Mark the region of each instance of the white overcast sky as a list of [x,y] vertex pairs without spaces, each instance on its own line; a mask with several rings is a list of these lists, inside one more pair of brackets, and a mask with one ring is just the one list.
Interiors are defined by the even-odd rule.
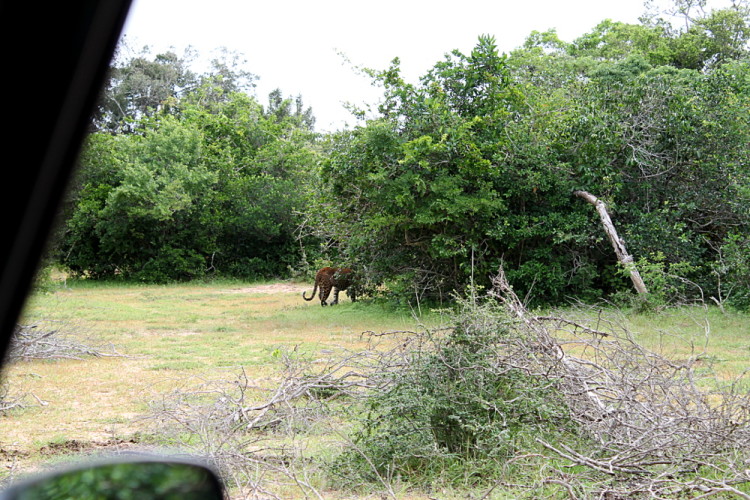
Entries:
[[262,104],[266,104],[268,92],[278,87],[286,95],[301,95],[306,105],[312,106],[319,131],[332,130],[356,122],[342,106],[343,101],[359,105],[376,102],[379,94],[366,77],[358,75],[340,54],[345,54],[352,64],[384,70],[394,57],[400,57],[404,76],[413,82],[454,48],[468,54],[481,34],[494,35],[501,52],[508,52],[520,45],[533,30],[542,31],[554,28],[563,40],[571,41],[606,19],[634,23],[645,10],[643,0],[383,0],[368,2],[353,0],[284,0],[262,1],[227,0],[134,0],[125,29],[129,46],[138,49],[147,44],[155,53],[172,48],[180,55],[190,45],[206,58],[219,47],[242,53],[247,60],[245,69],[259,76],[255,93]]

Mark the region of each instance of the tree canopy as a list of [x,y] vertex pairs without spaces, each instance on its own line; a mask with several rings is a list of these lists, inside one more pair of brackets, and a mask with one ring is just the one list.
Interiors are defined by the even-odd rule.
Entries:
[[240,68],[239,56],[226,52],[205,75],[192,73],[187,56],[141,54],[116,64],[102,100],[55,250],[58,262],[80,275],[162,281],[216,275],[238,277],[285,276],[333,262],[358,269],[366,286],[400,300],[448,300],[471,284],[483,286],[502,262],[513,287],[531,300],[546,303],[627,295],[629,285],[591,206],[572,195],[575,190],[585,190],[604,200],[645,277],[668,296],[694,297],[701,294],[744,307],[750,304],[750,259],[746,251],[750,207],[748,169],[750,82],[748,66],[749,14],[744,2],[706,13],[703,2],[675,1],[679,24],[650,13],[637,25],[605,20],[574,41],[562,41],[555,31],[533,32],[517,50],[501,55],[492,36],[480,36],[471,53],[449,52],[416,82],[405,81],[397,57],[386,69],[369,71],[384,93],[376,116],[352,128],[324,135],[314,132],[315,116],[302,100],[274,90],[264,106],[252,95],[254,75]]

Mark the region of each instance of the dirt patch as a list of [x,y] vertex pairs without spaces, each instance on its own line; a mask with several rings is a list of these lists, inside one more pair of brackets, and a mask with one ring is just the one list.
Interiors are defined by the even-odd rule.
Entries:
[[123,453],[152,453],[154,448],[150,445],[139,443],[137,439],[125,439],[79,440],[73,439],[44,445],[35,452],[27,451],[4,447],[0,447],[0,470],[11,473],[0,481],[0,488],[7,486],[8,482],[16,478],[43,472],[60,464],[56,457],[64,456],[83,461],[88,460],[92,457],[116,455]]
[[311,288],[304,284],[280,283],[275,283],[271,284],[261,285],[236,289],[228,290],[227,293],[240,293],[244,294],[253,293],[272,294],[295,293],[301,293],[305,290],[311,290]]
[[25,451],[2,448],[0,448],[0,462],[11,462],[15,461],[19,459],[28,457],[31,454]]
[[133,439],[128,440],[118,439],[109,439],[111,440],[99,441],[68,440],[61,442],[48,444],[39,449],[39,453],[44,456],[66,454],[76,454],[84,452],[88,452],[112,450],[119,450],[133,448],[139,445],[137,441]]

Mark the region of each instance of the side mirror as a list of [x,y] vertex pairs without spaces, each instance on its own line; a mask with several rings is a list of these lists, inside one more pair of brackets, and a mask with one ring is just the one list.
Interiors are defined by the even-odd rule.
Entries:
[[223,500],[222,486],[215,474],[207,467],[193,463],[175,460],[162,461],[139,458],[76,468],[32,479],[12,487],[4,492],[0,492],[0,500],[65,500],[69,499],[88,500],[100,499],[123,500]]

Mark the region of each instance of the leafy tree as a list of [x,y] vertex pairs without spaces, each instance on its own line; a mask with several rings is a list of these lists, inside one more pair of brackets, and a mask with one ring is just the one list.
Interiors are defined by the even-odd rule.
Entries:
[[309,130],[313,130],[315,121],[311,108],[304,109],[302,97],[298,96],[295,100],[283,98],[281,90],[277,88],[269,94],[269,104],[266,113],[270,116],[275,117],[276,121],[280,123],[290,119],[296,124]]
[[[605,21],[588,34],[568,45],[553,32],[535,33],[509,59],[498,54],[491,38],[482,37],[471,54],[451,53],[414,84],[402,80],[397,60],[385,71],[372,73],[385,90],[379,118],[335,136],[323,173],[330,196],[324,204],[337,207],[318,226],[332,228],[328,235],[343,260],[359,261],[375,282],[383,282],[401,297],[445,296],[450,290],[461,290],[472,276],[480,283],[503,259],[512,285],[539,300],[556,302],[570,296],[589,299],[627,287],[594,212],[570,196],[575,188],[593,192],[607,201],[631,250],[638,256],[660,256],[665,265],[691,273],[685,278],[710,291],[709,272],[728,236],[747,226],[747,129],[747,64],[706,56],[717,63],[708,69],[708,59],[701,60],[701,71],[684,67],[675,48],[688,34],[654,23],[635,26]],[[727,13],[719,11],[695,21],[690,27],[715,23]],[[710,52],[707,39],[693,45],[692,52],[704,55]],[[723,24],[742,41],[744,24]]]
[[674,65],[678,67],[698,69],[741,58],[749,54],[747,45],[750,40],[750,12],[746,9],[728,8],[714,11],[693,21],[684,32],[674,39]]
[[[141,119],[153,116],[161,110],[168,109],[182,98],[190,95],[200,87],[200,97],[205,102],[222,100],[233,93],[250,91],[254,85],[255,75],[242,69],[243,60],[240,54],[222,48],[211,60],[209,72],[199,75],[191,70],[190,65],[199,54],[188,48],[182,57],[170,51],[152,56],[148,47],[144,47],[138,54],[130,58],[118,57],[110,70],[109,78],[94,118],[95,129],[113,133],[134,131],[134,127]],[[122,54],[130,49],[124,42],[118,52]]]
[[[707,74],[665,67],[652,69],[631,59],[598,71],[594,80],[580,96],[579,120],[573,131],[570,164],[579,165],[581,178],[590,173],[608,182],[599,188],[614,201],[631,249],[642,255],[662,253],[671,263],[688,262],[698,271],[692,278],[707,288],[709,283],[699,277],[708,275],[703,264],[717,257],[711,249],[719,247],[728,234],[740,227],[747,227],[747,193],[743,186],[747,181],[745,162],[748,153],[747,116],[741,111],[747,104],[747,64],[729,65]],[[600,164],[592,171],[590,167],[600,158]]]
[[71,230],[65,244],[68,248],[66,264],[76,272],[92,272],[98,276],[118,274],[128,277],[150,281],[201,276],[205,268],[204,257],[210,243],[195,224],[193,216],[217,178],[201,164],[202,144],[200,132],[172,118],[166,116],[153,122],[143,135],[122,136],[115,144],[121,147],[111,152],[119,165],[117,178],[96,185],[94,176],[89,177],[81,194],[87,197],[80,202],[68,225]]
[[[207,148],[205,160],[220,178],[211,207],[209,226],[213,228],[218,247],[212,258],[215,267],[230,275],[243,277],[278,276],[288,272],[288,268],[297,265],[300,258],[300,249],[295,233],[307,193],[304,188],[313,174],[317,158],[315,146],[316,135],[311,129],[314,119],[309,108],[301,115],[293,112],[285,114],[274,109],[266,111],[256,101],[245,94],[234,94],[227,101],[206,106],[202,103],[188,104],[182,111],[186,118],[203,131]],[[290,100],[282,100],[279,106],[287,111],[291,109]],[[295,102],[301,107],[303,102],[299,97]]]
[[570,280],[565,277],[572,257],[565,249],[567,239],[577,232],[568,226],[576,227],[585,221],[577,210],[570,211],[568,178],[558,172],[553,138],[560,126],[533,100],[542,96],[523,93],[525,89],[513,82],[505,57],[498,54],[493,38],[483,36],[469,56],[456,51],[434,66],[415,87],[400,78],[398,61],[377,76],[386,89],[381,118],[339,136],[323,174],[329,179],[330,193],[350,227],[341,250],[350,261],[360,259],[375,281],[385,281],[398,294],[439,297],[462,288],[472,274],[481,282],[505,259],[514,263],[514,279],[520,284],[536,280],[541,295],[562,295]]
[[246,93],[254,77],[238,68],[238,55],[224,52],[207,75],[191,75],[185,61],[173,55],[135,58],[115,69],[108,95],[116,106],[99,114],[101,132],[91,136],[58,250],[59,259],[75,271],[97,277],[116,275],[152,280],[185,279],[212,273],[246,277],[283,275],[302,261],[334,261],[357,268],[370,284],[382,284],[400,299],[445,299],[471,282],[484,286],[502,261],[514,287],[538,301],[555,302],[574,296],[587,301],[628,287],[594,212],[571,194],[580,188],[605,200],[630,251],[651,271],[680,270],[689,281],[723,300],[747,303],[748,266],[740,251],[749,225],[748,152],[750,73],[745,58],[749,33],[745,3],[706,14],[703,2],[678,0],[675,4],[687,22],[680,28],[657,16],[645,17],[639,25],[604,21],[572,43],[561,40],[554,31],[532,33],[523,45],[508,56],[499,54],[493,38],[482,36],[471,53],[450,52],[415,83],[404,81],[397,58],[386,70],[369,72],[385,92],[376,117],[353,129],[321,137],[314,133],[314,116],[301,100],[273,90],[265,106]]
[[589,33],[585,34],[566,47],[573,57],[590,57],[601,60],[612,61],[620,60],[632,56],[640,56],[647,60],[649,64],[656,65],[668,64],[672,62],[671,30],[661,22],[649,25],[637,24],[630,24],[605,20],[600,23]]
[[700,70],[732,60],[740,59],[748,55],[748,43],[750,39],[750,8],[744,3],[735,3],[732,7],[705,12],[705,2],[675,0],[673,9],[667,13],[684,18],[684,26],[676,27],[667,19],[655,14],[644,16],[642,24],[630,24],[605,20],[588,33],[566,46],[567,52],[576,57],[591,57],[599,60],[612,61],[621,60],[633,56],[640,56],[653,66],[669,65],[679,68]]
[[110,75],[94,119],[94,124],[97,129],[113,132],[130,131],[133,123],[144,117],[151,116],[163,106],[169,99],[175,97],[180,91],[197,85],[197,76],[188,69],[189,61],[189,53],[182,59],[172,52],[158,54],[151,59],[148,54],[148,49],[144,48],[140,54],[125,61],[117,62],[110,70]]
[[77,273],[94,277],[120,276],[125,278],[159,282],[197,278],[209,273],[240,277],[277,276],[284,274],[300,260],[300,247],[294,232],[307,191],[299,188],[306,184],[316,161],[315,135],[297,115],[284,116],[268,113],[251,97],[242,93],[230,93],[217,100],[215,81],[205,79],[203,84],[152,118],[144,117],[136,122],[138,134],[93,134],[82,158],[82,167],[57,252],[59,261]]

